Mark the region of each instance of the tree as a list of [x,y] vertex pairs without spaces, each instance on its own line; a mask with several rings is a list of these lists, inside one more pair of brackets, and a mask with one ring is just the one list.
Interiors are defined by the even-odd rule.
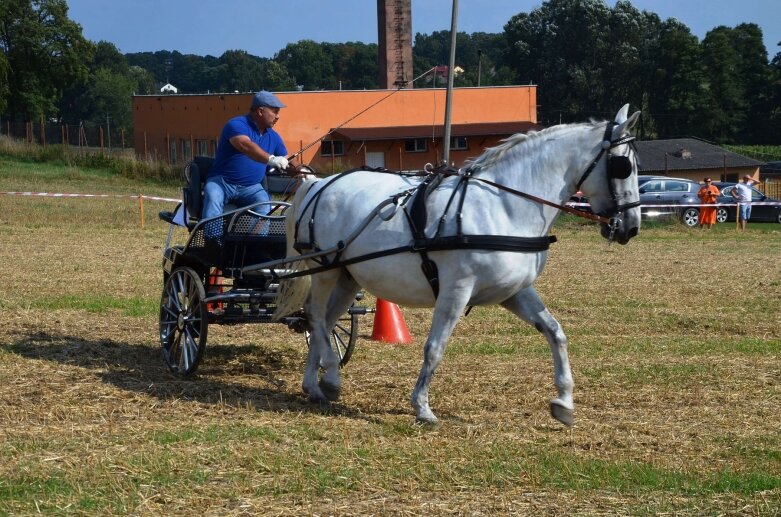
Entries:
[[[489,85],[512,84],[506,81],[497,74],[497,64],[501,58],[504,45],[504,38],[499,34],[477,33],[469,34],[460,31],[456,36],[456,47],[455,64],[463,69],[464,73],[459,76],[456,82],[456,86],[468,86]],[[450,31],[438,31],[429,36],[421,33],[416,34],[413,51],[414,75],[418,77],[435,66],[449,64]],[[433,75],[429,75],[424,78],[425,82],[415,85],[419,87],[432,83]],[[445,82],[440,79],[437,85],[444,86]]]
[[772,90],[770,79],[772,75],[764,42],[761,28],[753,23],[736,25],[732,32],[732,44],[740,58],[738,64],[737,79],[741,86],[742,93],[745,99],[746,111],[744,119],[744,125],[738,133],[738,140],[743,142],[764,143],[773,143],[766,138],[771,129],[770,113],[774,107],[771,102]]
[[113,134],[123,129],[128,133],[132,133],[132,93],[154,93],[154,81],[149,73],[139,67],[130,67],[126,59],[112,43],[101,41],[94,45],[93,59],[87,64],[89,72],[85,82],[75,83],[65,91],[58,104],[62,120],[72,124],[83,122],[90,122],[96,125],[110,125]]
[[324,49],[332,63],[335,79],[341,89],[364,89],[377,87],[378,65],[378,45],[355,42],[347,43],[332,44],[324,43]]
[[706,73],[707,101],[705,108],[706,119],[702,121],[703,136],[710,139],[725,142],[734,142],[737,135],[742,131],[745,121],[747,104],[739,74],[741,57],[733,44],[731,30],[723,25],[708,32],[701,44]]
[[505,25],[506,51],[503,60],[504,64],[516,71],[515,79],[519,84],[534,83],[539,85],[538,91],[540,120],[544,123],[556,123],[560,121],[581,120],[590,116],[602,116],[615,113],[615,106],[603,106],[606,88],[614,86],[611,77],[607,76],[605,68],[615,57],[606,37],[610,29],[611,11],[602,0],[550,0],[529,13],[518,13]]
[[0,50],[0,113],[5,112],[7,106],[8,98],[10,94],[10,90],[8,86],[9,82],[10,65],[4,51]]
[[643,117],[650,121],[649,136],[655,136],[659,138],[672,138],[701,133],[696,129],[701,120],[706,98],[705,81],[705,72],[698,40],[685,25],[674,19],[669,19],[658,24],[655,46],[652,51],[652,63],[650,79],[647,88],[645,109],[648,113]]
[[274,60],[287,70],[288,74],[293,78],[296,84],[302,85],[304,90],[338,89],[338,81],[335,76],[333,63],[327,54],[323,46],[311,40],[302,40],[296,43],[289,44],[274,56]]
[[85,79],[88,71],[84,63],[91,61],[93,48],[82,36],[81,27],[67,17],[68,8],[65,0],[0,0],[0,49],[6,63],[7,88],[8,92],[6,111],[11,117],[31,120],[43,115],[52,115],[57,113],[55,105],[66,88]]
[[[778,52],[773,59],[770,66],[770,77],[768,81],[770,82],[770,98],[769,103],[771,107],[768,113],[769,126],[767,137],[767,141],[771,143],[776,143],[781,142],[781,52]],[[781,46],[781,41],[776,45]]]

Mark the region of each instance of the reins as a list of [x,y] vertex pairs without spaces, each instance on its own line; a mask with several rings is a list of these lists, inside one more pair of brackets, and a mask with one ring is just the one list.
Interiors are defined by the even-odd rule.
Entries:
[[597,222],[609,224],[611,219],[609,218],[550,201],[486,179],[471,175],[472,170],[468,169],[465,171],[453,171],[448,169],[434,170],[435,174],[441,174],[447,176],[454,176],[467,177],[468,179],[478,181],[514,195],[545,205],[550,206],[559,210],[576,216],[581,217]]

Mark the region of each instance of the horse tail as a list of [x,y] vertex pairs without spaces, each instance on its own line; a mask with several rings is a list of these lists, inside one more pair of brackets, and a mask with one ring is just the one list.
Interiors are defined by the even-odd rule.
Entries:
[[[311,277],[305,273],[304,275],[280,280],[277,292],[276,308],[271,319],[275,321],[295,313],[301,310],[306,300],[311,286]],[[286,256],[291,261],[287,267],[287,273],[307,271],[308,267],[306,260],[292,260],[300,254],[294,247],[296,236],[296,226],[298,218],[298,208],[302,206],[307,192],[315,182],[320,181],[314,176],[308,175],[302,181],[298,187],[290,207],[286,210],[285,217],[287,251]]]

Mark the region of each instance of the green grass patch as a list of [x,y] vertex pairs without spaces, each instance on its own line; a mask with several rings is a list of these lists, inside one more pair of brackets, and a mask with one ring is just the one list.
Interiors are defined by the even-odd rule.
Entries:
[[159,311],[159,301],[155,299],[135,298],[122,298],[114,296],[95,294],[85,294],[83,295],[63,295],[52,297],[32,299],[27,298],[22,302],[14,302],[0,299],[0,309],[9,310],[22,307],[49,310],[61,310],[65,309],[80,310],[92,313],[103,314],[119,310],[122,315],[137,318],[157,315]]
[[150,441],[159,445],[168,445],[189,442],[193,444],[208,445],[226,443],[236,440],[241,441],[253,441],[276,442],[281,438],[276,430],[266,427],[262,427],[238,425],[233,426],[210,426],[204,429],[193,427],[188,427],[171,430],[153,432],[149,437]]
[[644,365],[587,367],[579,368],[578,372],[593,381],[601,381],[610,378],[615,382],[624,383],[629,383],[633,385],[648,385],[665,386],[674,385],[679,386],[693,384],[700,382],[713,382],[720,375],[711,365],[701,364],[677,364],[673,365],[661,364]]

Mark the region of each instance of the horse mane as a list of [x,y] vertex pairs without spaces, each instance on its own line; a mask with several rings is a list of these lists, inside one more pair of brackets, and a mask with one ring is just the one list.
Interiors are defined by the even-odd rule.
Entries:
[[465,162],[465,167],[473,169],[479,169],[488,167],[494,164],[498,161],[506,154],[517,146],[526,145],[524,146],[540,145],[545,139],[561,132],[569,131],[586,126],[593,127],[600,124],[592,119],[588,122],[556,125],[537,131],[530,131],[527,133],[517,133],[502,140],[500,145],[492,147],[486,149],[483,154],[476,158],[470,159]]

